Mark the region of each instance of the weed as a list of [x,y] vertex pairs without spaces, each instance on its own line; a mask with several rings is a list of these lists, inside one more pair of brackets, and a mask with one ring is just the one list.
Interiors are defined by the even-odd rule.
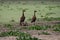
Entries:
[[13,25],[10,24],[5,24],[5,26],[7,26],[8,27]]
[[50,35],[50,33],[46,32],[42,32],[42,34],[46,35]]
[[0,33],[0,37],[11,36],[30,36],[27,34],[22,32],[14,31],[16,32],[12,31],[8,31],[10,32],[4,32]]
[[56,31],[60,32],[60,24],[56,25],[54,25],[53,28],[54,31]]
[[30,36],[31,35],[23,32],[15,31],[16,32],[11,31],[9,32],[4,32],[0,33],[0,37],[11,36],[16,36],[20,37],[15,39],[20,40],[38,40],[40,39],[33,37],[33,38]]
[[29,27],[26,29],[33,30],[46,30],[51,27],[49,26],[40,26],[36,25],[34,26]]
[[56,28],[52,30],[56,31],[59,31],[60,33],[60,28]]
[[12,30],[13,28],[11,24],[5,24],[4,26]]
[[16,21],[12,19],[11,22],[15,22]]
[[31,36],[25,37],[27,36],[21,36],[21,38],[20,36],[18,40],[42,40],[35,37],[32,38]]

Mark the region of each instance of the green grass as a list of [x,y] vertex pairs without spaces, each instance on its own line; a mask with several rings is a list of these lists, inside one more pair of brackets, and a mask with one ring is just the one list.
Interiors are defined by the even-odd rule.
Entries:
[[53,26],[53,31],[57,31],[60,32],[60,24],[56,25]]
[[33,38],[30,36],[26,37],[25,36],[21,37],[18,37],[20,38],[16,40],[42,40],[34,37]]
[[42,34],[46,35],[50,35],[50,33],[46,32],[42,32]]
[[9,28],[7,29],[13,30],[14,28],[12,24],[4,24],[4,27]]
[[8,32],[4,32],[0,33],[0,37],[11,36],[25,36],[26,37],[31,36],[27,33],[16,31],[10,31]]
[[[27,27],[24,29],[33,30],[44,30],[53,29],[51,30],[60,32],[60,24],[56,24],[56,25],[51,26],[53,27],[49,26],[38,26],[38,25]],[[44,33],[48,34],[49,33],[43,32]]]
[[60,20],[60,17],[56,18],[50,17],[51,18],[46,17],[44,18],[43,19],[43,20],[50,21],[55,21],[53,20],[58,21]]
[[45,35],[51,35],[49,32],[45,31],[41,32],[38,32],[38,35],[42,35],[40,34]]
[[[29,18],[31,18],[33,16],[33,12],[34,10],[37,10],[36,16],[37,16],[37,18],[41,18],[41,15],[45,16],[46,13],[51,13],[52,12],[52,13],[57,13],[53,15],[50,15],[49,17],[60,17],[59,13],[60,14],[60,5],[57,4],[54,4],[53,3],[49,5],[49,4],[40,4],[38,2],[33,2],[29,4],[28,1],[27,4],[25,2],[18,3],[16,4],[16,3],[11,3],[9,4],[9,2],[8,3],[3,3],[3,4],[2,3],[0,4],[0,14],[1,16],[0,16],[0,22],[2,22],[2,23],[7,23],[7,22],[10,22],[10,20],[12,20],[12,19],[15,20],[16,22],[19,22],[19,19],[20,19],[22,12],[23,9],[26,9],[26,13],[25,12],[26,20],[28,20],[28,19],[30,20]],[[24,5],[23,3],[25,3]],[[40,14],[42,14],[40,15]],[[40,11],[39,11],[40,10]]]
[[50,28],[50,26],[40,26],[37,25],[33,26],[27,27],[27,29],[32,30],[46,30]]
[[[16,31],[15,32],[11,31],[9,32],[4,32],[0,33],[0,37],[11,36],[15,36],[18,37],[16,36],[20,37],[15,39],[17,40],[39,40],[39,39],[34,37],[32,38],[30,35],[30,34],[22,32]],[[40,40],[41,40],[42,39],[40,39]]]

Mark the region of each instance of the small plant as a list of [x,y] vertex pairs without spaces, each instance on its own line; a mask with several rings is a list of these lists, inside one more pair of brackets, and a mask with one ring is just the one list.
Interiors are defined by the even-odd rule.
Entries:
[[59,16],[58,18],[54,18],[54,20],[60,20]]
[[42,18],[45,16],[41,15],[41,19]]
[[56,31],[60,32],[60,24],[55,25],[53,26],[53,30]]
[[11,22],[15,22],[16,21],[12,19]]
[[[34,37],[32,38],[30,35],[30,34],[22,32],[16,31],[15,32],[11,31],[9,32],[4,32],[0,33],[0,37],[11,36],[16,36],[20,37],[15,40],[39,40],[39,39]],[[40,39],[40,40],[41,40],[42,39]]]
[[59,31],[60,33],[60,29],[58,28],[52,29],[55,31]]
[[42,32],[42,34],[46,35],[50,35],[50,33],[46,32]]
[[12,30],[13,28],[11,24],[4,24],[4,26]]
[[23,35],[28,36],[30,35],[28,34],[23,32],[15,31],[11,31],[7,32],[4,32],[0,33],[0,37],[3,36],[1,37],[8,36],[25,36]]
[[29,27],[26,29],[33,30],[46,30],[51,27],[49,26],[40,26],[36,25],[34,26]]
[[8,27],[13,25],[10,24],[5,24],[5,26],[7,26]]
[[20,36],[19,39],[16,40],[42,40],[40,39],[39,39],[35,37],[32,38],[31,36],[25,37],[27,36]]

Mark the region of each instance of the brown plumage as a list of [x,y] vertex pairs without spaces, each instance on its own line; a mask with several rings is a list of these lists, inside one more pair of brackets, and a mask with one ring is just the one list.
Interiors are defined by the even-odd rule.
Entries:
[[35,13],[38,11],[34,11],[34,15],[33,16],[31,22],[32,23],[36,21],[36,17]]
[[22,15],[20,19],[20,25],[22,25],[25,19],[25,15],[24,14],[25,10],[23,10],[22,13]]

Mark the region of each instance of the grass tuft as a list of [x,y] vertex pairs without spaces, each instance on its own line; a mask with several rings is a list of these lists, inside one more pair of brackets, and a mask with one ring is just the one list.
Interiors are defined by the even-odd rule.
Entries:
[[33,30],[46,30],[51,27],[49,26],[40,26],[36,25],[34,26],[29,27],[26,29]]

